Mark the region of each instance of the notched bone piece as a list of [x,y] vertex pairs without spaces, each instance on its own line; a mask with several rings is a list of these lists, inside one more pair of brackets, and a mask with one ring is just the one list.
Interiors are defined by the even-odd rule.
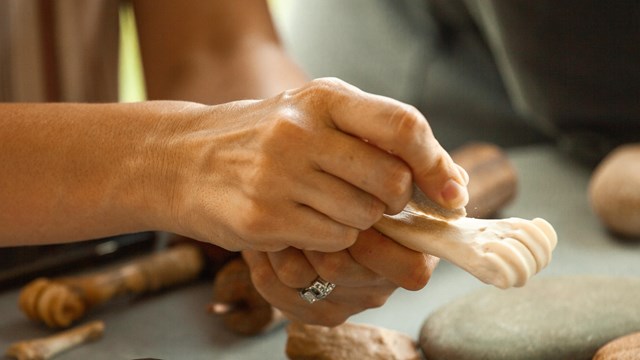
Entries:
[[6,352],[7,356],[20,360],[44,360],[52,358],[56,355],[85,343],[99,339],[102,335],[104,331],[104,323],[101,321],[94,321],[56,334],[48,337],[18,342],[11,345]]
[[286,319],[282,313],[266,301],[257,291],[252,283],[249,267],[243,259],[239,257],[228,262],[216,275],[213,287],[213,297],[208,309],[210,313],[216,314],[222,318],[226,328],[240,335],[251,336],[266,332],[285,323]]
[[191,281],[199,275],[204,266],[204,261],[201,251],[193,245],[181,244],[160,252],[136,258],[115,267],[91,274],[54,279],[40,278],[29,283],[21,291],[19,299],[19,305],[22,310],[30,319],[43,323],[52,328],[69,326],[83,316],[91,309],[122,295],[137,295],[155,291]]
[[[524,285],[528,279],[546,266],[549,262],[557,241],[556,233],[550,224],[541,219],[528,220],[516,218],[497,220],[485,220],[473,218],[467,218],[465,209],[445,209],[426,197],[424,193],[414,185],[412,199],[401,213],[393,216],[385,216],[373,226],[381,232],[410,248],[440,257],[462,268],[484,282],[502,288]],[[474,143],[457,150],[452,154],[452,158],[467,170],[470,180],[468,188],[470,200],[467,207],[473,217],[484,217],[494,214],[514,197],[517,187],[517,174],[507,155],[498,147],[492,144]]]
[[381,232],[409,248],[445,259],[473,275],[483,282],[502,288],[523,286],[529,278],[547,266],[551,259],[551,254],[557,243],[557,236],[552,226],[545,220],[538,218],[531,220],[518,218],[496,219],[492,220],[469,218],[460,218],[449,222],[436,219],[416,209],[409,208],[394,216],[385,216],[373,226]]
[[410,336],[396,331],[368,325],[347,323],[332,328],[314,325],[308,325],[292,322],[287,328],[288,337],[286,347],[287,357],[292,360],[347,360],[358,359],[381,360],[417,360],[421,359],[415,343]]

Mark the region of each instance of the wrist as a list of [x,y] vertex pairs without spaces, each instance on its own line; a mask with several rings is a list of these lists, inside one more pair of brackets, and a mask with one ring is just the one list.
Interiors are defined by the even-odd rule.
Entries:
[[141,108],[135,112],[137,119],[130,120],[137,124],[130,137],[130,150],[121,165],[124,176],[118,186],[120,186],[122,212],[142,230],[164,231],[181,233],[177,214],[179,205],[182,200],[181,190],[188,177],[187,168],[189,160],[180,147],[184,136],[206,106],[197,103],[173,101],[152,101],[138,104]]

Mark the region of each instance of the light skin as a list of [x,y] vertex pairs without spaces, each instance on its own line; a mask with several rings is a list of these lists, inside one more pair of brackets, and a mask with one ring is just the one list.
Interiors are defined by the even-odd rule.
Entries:
[[[434,200],[449,208],[464,206],[467,198],[464,175],[434,138],[424,117],[409,105],[364,92],[337,79],[323,79],[310,82],[285,54],[272,28],[266,6],[260,1],[242,3],[203,1],[195,6],[178,6],[173,1],[135,1],[148,94],[151,99],[177,99],[185,101],[154,101],[135,104],[0,104],[0,208],[1,244],[10,245],[72,241],[132,232],[156,230],[172,232],[234,250],[242,250],[260,294],[294,320],[335,326],[357,312],[382,305],[398,286],[414,290],[424,287],[437,260],[404,247],[369,228],[385,213],[399,213],[410,197],[413,180]],[[309,285],[318,275],[338,285],[328,299],[309,305],[297,295],[298,289]],[[244,97],[263,100],[228,101]],[[225,103],[209,107],[200,103]]]

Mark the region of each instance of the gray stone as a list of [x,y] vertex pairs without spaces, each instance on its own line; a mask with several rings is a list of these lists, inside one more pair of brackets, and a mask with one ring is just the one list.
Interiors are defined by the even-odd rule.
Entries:
[[421,331],[419,344],[428,360],[449,359],[463,360],[472,359],[510,359],[591,359],[597,350],[610,340],[635,331],[640,331],[640,278],[580,276],[533,279],[525,288],[502,290],[492,288],[473,293],[442,307],[427,318]]

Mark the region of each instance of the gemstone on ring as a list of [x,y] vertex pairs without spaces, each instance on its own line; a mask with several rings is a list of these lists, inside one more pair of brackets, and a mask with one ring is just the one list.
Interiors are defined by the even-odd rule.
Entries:
[[336,285],[330,282],[324,280],[318,277],[310,286],[299,291],[301,298],[311,304],[326,297],[332,292]]

